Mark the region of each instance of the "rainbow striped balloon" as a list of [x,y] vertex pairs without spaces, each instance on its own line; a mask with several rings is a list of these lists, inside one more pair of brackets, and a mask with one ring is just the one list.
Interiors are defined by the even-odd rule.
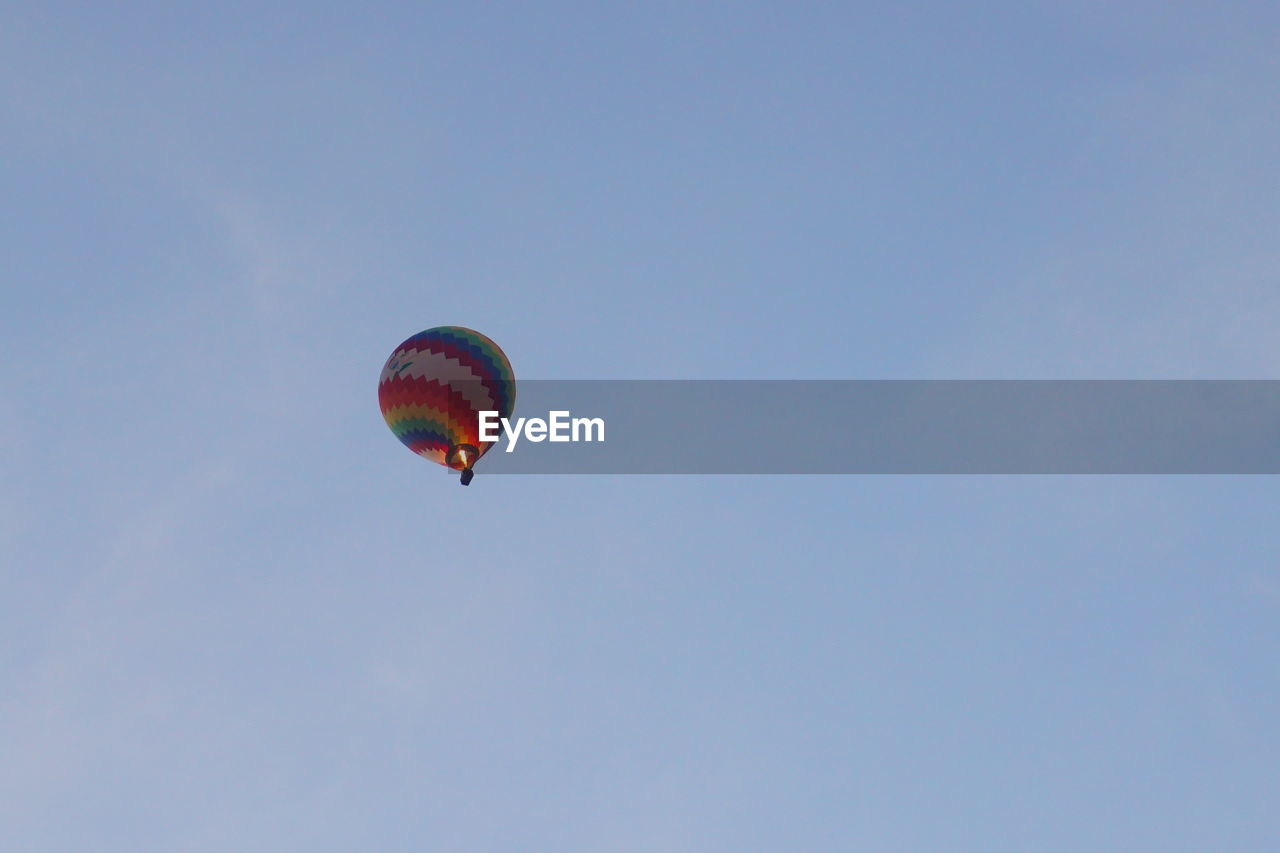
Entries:
[[488,337],[464,327],[444,326],[423,331],[402,342],[387,360],[380,377],[378,393],[382,415],[395,436],[413,452],[433,462],[469,472],[463,478],[468,481],[470,466],[493,445],[479,439],[478,412],[497,411],[500,417],[510,417],[514,409],[515,381],[511,365],[502,350]]

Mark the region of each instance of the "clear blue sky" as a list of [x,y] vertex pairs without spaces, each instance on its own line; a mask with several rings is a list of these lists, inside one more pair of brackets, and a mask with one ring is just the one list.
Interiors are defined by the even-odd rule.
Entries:
[[400,447],[379,418],[374,387],[384,358],[403,337],[434,324],[471,325],[503,344],[519,376],[534,378],[1273,378],[1279,366],[1280,12],[1273,3],[1122,2],[926,3],[5,4],[0,17],[0,848],[17,851],[1013,851],[1280,850],[1280,567],[1277,550],[1274,478],[480,477],[469,490]]

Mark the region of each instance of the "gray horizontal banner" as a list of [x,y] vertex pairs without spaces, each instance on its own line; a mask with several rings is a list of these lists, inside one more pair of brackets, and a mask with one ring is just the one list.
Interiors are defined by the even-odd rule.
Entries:
[[510,452],[505,438],[476,465],[482,474],[1280,474],[1280,380],[1147,381],[687,380],[521,380],[512,428],[522,419],[558,420],[557,437],[572,438],[576,426],[578,440],[535,440],[541,431],[519,432]]

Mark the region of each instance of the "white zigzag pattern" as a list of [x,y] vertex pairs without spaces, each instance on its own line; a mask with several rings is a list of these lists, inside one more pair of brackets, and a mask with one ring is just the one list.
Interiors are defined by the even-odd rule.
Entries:
[[[404,353],[398,352],[387,361],[380,378],[380,385],[396,375],[446,382],[476,411],[497,410],[496,402],[480,381],[483,377],[457,359],[439,353],[423,352]],[[395,370],[390,367],[395,362],[400,366]],[[403,367],[407,361],[409,366]]]

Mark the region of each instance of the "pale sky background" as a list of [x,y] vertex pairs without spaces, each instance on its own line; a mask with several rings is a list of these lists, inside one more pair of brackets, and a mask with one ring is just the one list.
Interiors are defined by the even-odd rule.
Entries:
[[423,327],[461,323],[494,337],[524,378],[1276,378],[1280,365],[1280,8],[1273,3],[1111,2],[893,3],[30,4],[0,6],[0,849],[8,851],[1272,851],[1280,848],[1280,577],[1274,477],[483,477],[468,489],[400,447],[378,416],[375,380],[393,346]]

